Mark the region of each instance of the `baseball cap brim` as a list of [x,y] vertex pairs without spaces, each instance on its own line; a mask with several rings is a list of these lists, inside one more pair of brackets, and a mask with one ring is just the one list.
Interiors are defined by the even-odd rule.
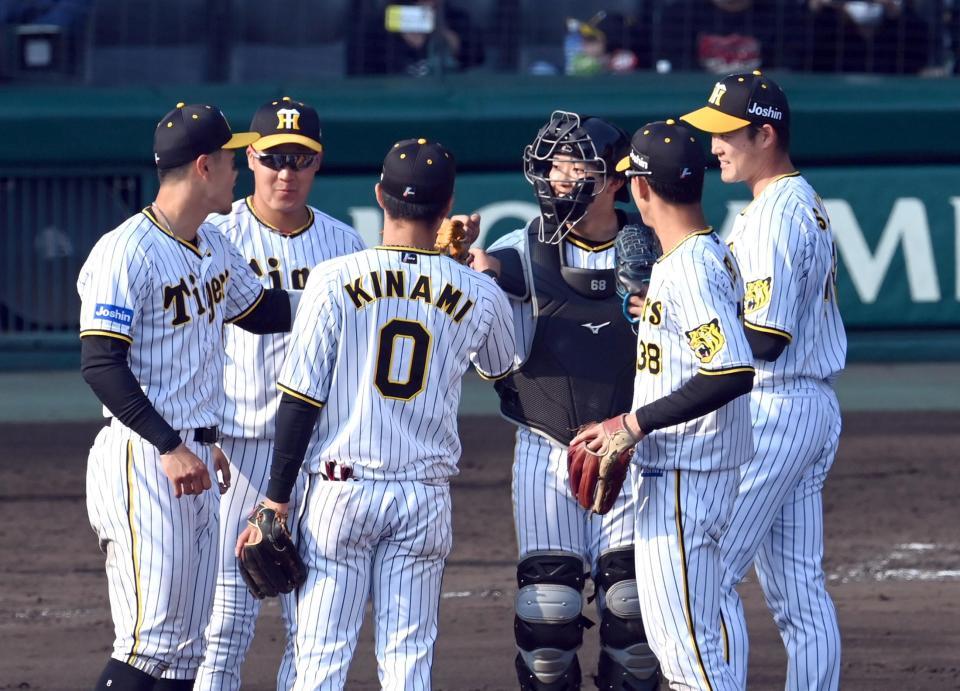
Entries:
[[236,149],[248,146],[260,139],[259,133],[253,132],[240,132],[232,134],[231,138],[220,148],[225,149]]
[[709,133],[720,134],[731,132],[751,124],[749,120],[744,119],[730,115],[710,106],[706,106],[680,117],[680,119],[689,123],[699,130]]
[[284,144],[296,144],[304,146],[316,152],[321,153],[323,152],[322,144],[306,136],[297,134],[274,134],[260,137],[253,145],[253,148],[260,151],[276,146]]
[[616,165],[615,170],[617,172],[624,172],[631,167],[631,162],[628,154],[622,158]]

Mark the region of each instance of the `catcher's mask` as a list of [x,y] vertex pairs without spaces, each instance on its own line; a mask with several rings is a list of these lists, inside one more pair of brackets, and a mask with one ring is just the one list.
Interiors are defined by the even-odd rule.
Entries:
[[[525,178],[533,185],[541,213],[540,241],[557,245],[585,215],[594,198],[604,191],[609,180],[622,175],[615,171],[617,162],[630,150],[629,136],[621,129],[599,118],[563,111],[554,111],[548,123],[541,128],[533,142],[525,147],[523,157]],[[629,201],[625,185],[617,193],[617,201]],[[569,188],[565,190],[558,189],[557,185]],[[555,169],[554,178],[549,177]]]
[[624,317],[632,324],[638,323],[640,319],[631,315],[628,310],[630,297],[634,295],[645,297],[647,292],[653,267],[662,253],[661,245],[650,227],[630,224],[623,227],[618,234],[615,243],[617,295],[621,298]]

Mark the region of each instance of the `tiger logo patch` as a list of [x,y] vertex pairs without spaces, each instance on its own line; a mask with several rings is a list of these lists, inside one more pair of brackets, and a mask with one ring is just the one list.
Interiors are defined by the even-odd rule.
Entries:
[[745,285],[744,309],[747,314],[755,312],[763,308],[770,302],[772,289],[772,278],[769,277],[749,282]]
[[685,332],[689,345],[701,362],[705,364],[710,363],[725,344],[725,340],[717,318],[707,323]]

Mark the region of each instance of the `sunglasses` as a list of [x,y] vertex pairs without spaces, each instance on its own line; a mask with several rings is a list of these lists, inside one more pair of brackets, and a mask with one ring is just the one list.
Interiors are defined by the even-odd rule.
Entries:
[[280,171],[287,166],[295,171],[300,171],[309,168],[316,162],[318,155],[315,153],[268,153],[254,152],[253,155],[261,164],[270,169],[276,171]]

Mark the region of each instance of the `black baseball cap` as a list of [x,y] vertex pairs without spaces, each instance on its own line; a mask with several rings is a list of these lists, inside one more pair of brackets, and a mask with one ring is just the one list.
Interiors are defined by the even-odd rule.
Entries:
[[310,106],[286,96],[266,103],[257,110],[252,120],[250,129],[261,136],[252,146],[259,151],[283,144],[298,144],[319,153],[323,151],[320,122],[317,111]]
[[703,149],[689,129],[672,119],[648,123],[636,131],[631,140],[631,148],[629,154],[617,163],[616,170],[630,177],[636,175],[647,176],[659,182],[671,184],[702,184],[706,163],[706,159]]
[[681,119],[706,132],[717,134],[731,132],[751,124],[769,124],[778,129],[789,128],[790,111],[787,99],[781,87],[758,70],[730,75],[715,84],[706,106],[682,116]]
[[215,106],[201,104],[187,105],[181,102],[161,119],[155,130],[154,143],[154,156],[157,167],[161,169],[169,169],[178,167],[194,160],[201,155],[209,154],[220,149],[237,149],[251,144],[259,138],[258,134],[249,132],[233,133],[222,111]]
[[403,140],[394,144],[385,157],[380,182],[382,190],[391,196],[408,203],[417,204],[431,204],[449,201],[453,193],[455,178],[455,160],[452,154],[440,144],[420,138]]

